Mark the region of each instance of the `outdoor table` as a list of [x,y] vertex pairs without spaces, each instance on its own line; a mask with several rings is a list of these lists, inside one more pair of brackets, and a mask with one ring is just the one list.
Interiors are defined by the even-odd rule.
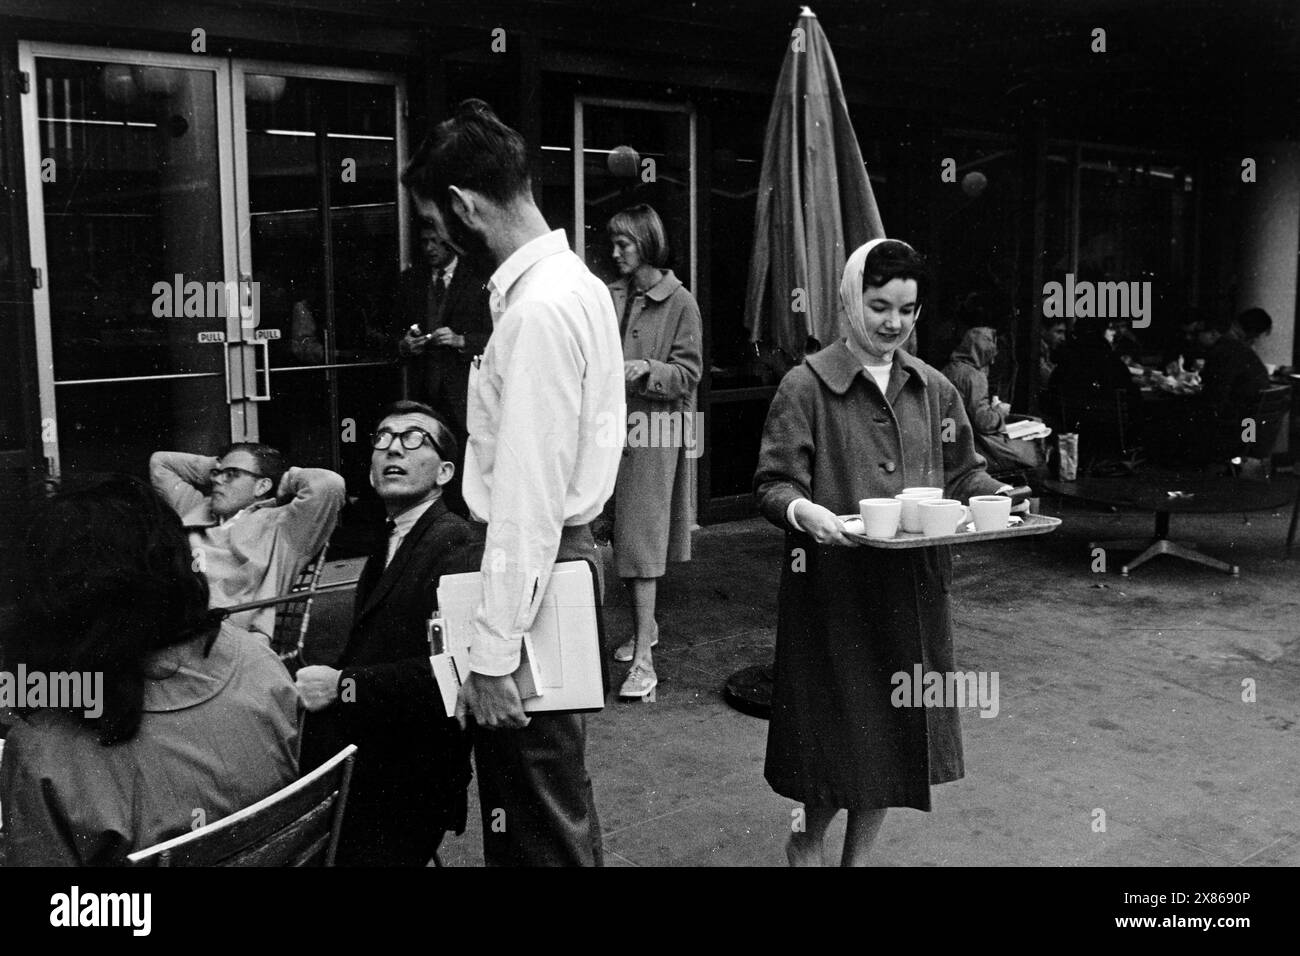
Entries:
[[[1043,483],[1046,489],[1059,495],[1111,506],[1153,512],[1155,516],[1155,535],[1148,539],[1130,539],[1090,542],[1089,547],[1141,551],[1137,556],[1123,565],[1120,572],[1123,576],[1158,554],[1167,554],[1235,575],[1239,574],[1239,567],[1201,553],[1195,543],[1174,541],[1169,536],[1171,514],[1216,514],[1268,510],[1289,504],[1295,492],[1288,482],[1249,480],[1227,477],[1154,472],[1121,478],[1081,478],[1075,481],[1049,480]],[[1171,497],[1169,492],[1180,492],[1183,496]]]

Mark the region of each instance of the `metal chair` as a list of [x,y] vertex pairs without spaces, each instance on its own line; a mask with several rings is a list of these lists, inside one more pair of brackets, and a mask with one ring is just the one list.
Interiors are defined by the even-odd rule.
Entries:
[[1266,387],[1260,391],[1251,417],[1254,425],[1254,441],[1249,444],[1241,441],[1240,434],[1243,428],[1240,420],[1223,423],[1227,434],[1232,435],[1230,467],[1233,475],[1240,475],[1243,458],[1259,458],[1263,463],[1263,477],[1271,476],[1271,463],[1272,453],[1292,405],[1292,387],[1288,385]]
[[276,620],[271,643],[272,648],[292,673],[305,664],[303,654],[314,598],[326,560],[326,548],[322,548],[320,552],[306,564],[288,593],[273,600],[277,607]]
[[1117,465],[1130,474],[1142,460],[1136,440],[1136,432],[1128,404],[1128,393],[1121,388],[1111,392],[1085,396],[1060,396],[1060,419],[1062,432],[1074,432],[1080,434],[1080,472],[1089,476],[1107,464]]
[[1288,560],[1292,555],[1298,524],[1300,524],[1300,487],[1298,487],[1291,517],[1285,549],[1285,556]]
[[351,744],[313,772],[263,800],[200,829],[128,855],[130,866],[255,866],[282,867],[333,866],[357,747]]

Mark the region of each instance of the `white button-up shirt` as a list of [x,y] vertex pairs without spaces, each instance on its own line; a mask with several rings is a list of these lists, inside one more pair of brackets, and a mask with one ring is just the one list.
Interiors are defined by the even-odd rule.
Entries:
[[598,516],[614,490],[626,429],[623,357],[618,322],[608,290],[569,248],[564,230],[556,230],[520,246],[494,273],[488,283],[494,330],[478,367],[471,369],[467,411],[468,433],[462,494],[474,518],[488,524],[483,564],[484,602],[478,613],[469,658],[471,671],[492,676],[510,674],[518,667],[522,636],[531,626],[549,582],[563,527],[587,524]]

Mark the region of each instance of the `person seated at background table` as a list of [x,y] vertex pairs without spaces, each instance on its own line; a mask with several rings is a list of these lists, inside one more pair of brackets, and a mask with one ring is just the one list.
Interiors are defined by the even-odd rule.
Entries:
[[1038,354],[1039,362],[1039,388],[1046,388],[1056,365],[1056,351],[1066,342],[1067,324],[1064,318],[1044,318],[1040,327]]
[[1201,373],[1202,392],[1194,399],[1192,419],[1195,431],[1203,439],[1191,445],[1191,458],[1198,462],[1223,461],[1240,456],[1258,457],[1257,450],[1244,445],[1241,438],[1243,419],[1256,414],[1261,391],[1271,384],[1267,369],[1252,346],[1271,331],[1271,318],[1263,309],[1250,309],[1232,320],[1218,318],[1202,331],[1200,338],[1206,349],[1204,367]]
[[1189,308],[1180,315],[1175,332],[1169,336],[1162,352],[1162,367],[1167,374],[1176,376],[1196,369],[1197,360],[1203,359],[1205,350],[1200,341],[1200,337],[1208,322],[1208,315],[1201,309]]
[[[1080,433],[1080,453],[1091,457],[1095,452],[1110,453],[1130,450],[1119,448],[1117,403],[1121,403],[1130,432],[1135,432],[1141,423],[1140,390],[1122,359],[1111,349],[1117,330],[1106,317],[1077,318],[1072,336],[1058,353],[1058,364],[1049,383],[1049,400],[1045,417],[1055,430]],[[1131,444],[1126,433],[1124,444]]]
[[1204,368],[1201,373],[1201,400],[1207,407],[1225,415],[1253,411],[1260,391],[1269,385],[1268,371],[1253,347],[1261,338],[1271,333],[1272,319],[1263,309],[1250,309],[1233,320],[1219,319],[1201,333],[1201,342],[1206,347]]
[[470,524],[449,510],[441,497],[458,457],[456,439],[447,423],[428,405],[401,400],[387,409],[372,439],[370,480],[388,511],[387,535],[366,563],[357,586],[351,632],[336,666],[308,665],[297,671],[297,682],[310,712],[305,723],[303,767],[312,769],[352,742],[358,749],[336,860],[339,865],[424,866],[434,856],[447,830],[464,832],[470,779],[469,738],[446,712],[432,671],[425,624],[437,609],[437,586],[443,573],[478,570],[482,549]]
[[[344,479],[329,469],[287,467],[279,451],[262,444],[242,442],[229,445],[219,457],[159,451],[150,458],[151,484],[173,506],[189,533],[195,566],[208,578],[212,607],[227,607],[287,594],[304,567],[323,549],[335,527],[345,497]],[[270,640],[274,632],[276,608],[272,606],[234,614],[232,622]]]
[[[894,495],[911,486],[941,486],[952,499],[1011,490],[985,472],[959,393],[937,370],[902,350],[917,321],[929,274],[924,259],[907,243],[879,238],[859,247],[846,262],[840,290],[848,336],[808,358],[781,380],[765,424],[753,489],[763,515],[786,532],[778,608],[775,678],[765,766],[765,778],[778,794],[804,802],[803,826],[794,828],[785,848],[790,865],[821,865],[825,832],[840,808],[849,810],[842,865],[863,866],[890,806],[931,810],[931,787],[964,776],[959,716],[956,707],[899,708],[891,703],[891,674],[922,666],[941,672],[954,668],[948,591],[953,577],[948,546],[889,552],[855,544],[838,515],[857,512],[859,499]],[[955,422],[955,431],[945,439],[946,420]]]
[[998,349],[995,330],[988,327],[976,327],[967,330],[958,348],[951,353],[950,362],[943,368],[943,374],[958,390],[973,431],[976,450],[987,460],[987,470],[994,475],[1023,470],[1026,474],[1039,471],[1043,463],[1034,442],[1009,438],[1005,433],[1005,426],[1011,411],[1010,404],[990,397],[987,370],[997,357]]
[[75,708],[29,707],[8,733],[0,775],[0,794],[9,865],[123,865],[128,854],[183,834],[257,802],[297,779],[301,700],[284,667],[265,642],[209,609],[208,582],[192,568],[191,547],[178,517],[155,491],[137,479],[121,477],[63,492],[45,504],[26,537],[17,566],[23,579],[15,619],[4,639],[4,667],[44,673],[95,673],[93,691]]

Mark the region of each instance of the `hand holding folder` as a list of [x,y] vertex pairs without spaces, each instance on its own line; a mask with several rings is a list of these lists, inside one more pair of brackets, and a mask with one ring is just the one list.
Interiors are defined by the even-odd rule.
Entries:
[[[605,680],[601,613],[594,570],[589,562],[580,560],[557,563],[531,629],[523,637],[519,667],[513,674],[526,713],[587,712],[599,710],[604,706]],[[431,664],[448,716],[454,716],[461,686],[469,677],[469,649],[474,633],[474,616],[482,601],[482,583],[479,571],[441,577],[438,592],[440,616],[431,623]],[[433,631],[440,631],[440,645]]]

